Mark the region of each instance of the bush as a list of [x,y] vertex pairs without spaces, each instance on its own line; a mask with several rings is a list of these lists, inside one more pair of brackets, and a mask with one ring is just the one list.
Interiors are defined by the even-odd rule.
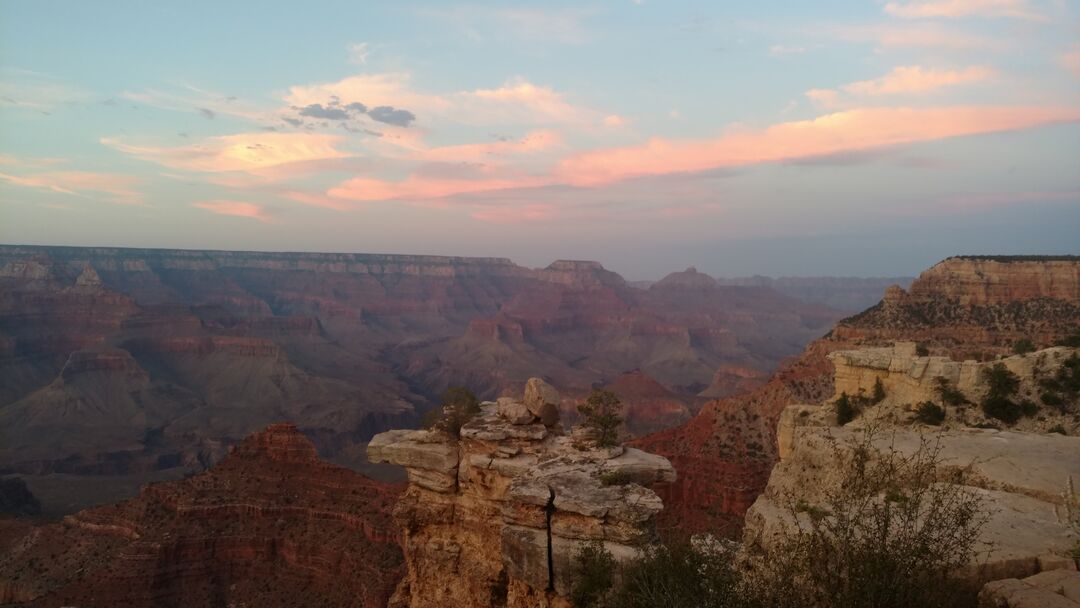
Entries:
[[1065,428],[1062,424],[1056,424],[1048,429],[1048,433],[1054,433],[1063,435],[1067,435],[1067,432]]
[[1016,341],[1013,345],[1013,353],[1020,355],[1036,351],[1035,344],[1029,339],[1025,338]]
[[1036,408],[1033,403],[1017,404],[1012,399],[1018,390],[1020,382],[1019,378],[1002,363],[996,363],[990,368],[983,370],[983,379],[988,386],[988,392],[982,403],[982,409],[985,415],[1002,421],[1008,424],[1013,424],[1025,415],[1030,415]]
[[915,453],[905,454],[890,446],[880,450],[875,444],[875,431],[866,431],[841,444],[833,439],[833,459],[840,477],[836,484],[822,489],[821,515],[800,517],[799,502],[790,494],[785,508],[796,525],[780,527],[775,541],[750,544],[746,578],[741,582],[741,596],[753,598],[757,606],[825,608],[874,608],[943,607],[974,605],[977,588],[959,579],[956,573],[974,559],[980,532],[989,515],[983,498],[969,487],[939,482],[939,471],[944,463],[940,443],[924,439]]
[[574,561],[573,584],[570,595],[571,604],[576,608],[599,608],[603,606],[613,587],[616,563],[613,557],[599,541],[594,541],[581,547],[575,557]]
[[601,447],[612,447],[618,445],[618,432],[622,419],[619,414],[621,407],[621,401],[613,392],[594,388],[584,403],[578,406],[577,410],[583,417],[582,425],[595,433],[597,445]]
[[929,356],[929,348],[924,344],[920,343],[916,345],[915,352],[916,356],[923,357]]
[[1076,347],[1080,347],[1080,331],[1077,331],[1063,338],[1054,344],[1058,346]]
[[999,420],[1008,424],[1014,424],[1024,415],[1020,405],[1012,401],[1006,397],[998,396],[989,396],[982,401],[982,410],[986,416]]
[[472,392],[463,387],[450,387],[443,393],[441,407],[426,413],[422,421],[426,427],[440,429],[445,431],[453,436],[457,436],[460,432],[460,428],[480,412],[479,400]]
[[944,421],[946,414],[944,409],[940,406],[930,401],[922,402],[917,408],[916,413],[916,419],[921,423],[935,426],[939,425]]
[[857,409],[852,403],[851,399],[846,392],[842,392],[836,403],[836,420],[838,425],[842,426],[852,421],[858,413]]
[[634,478],[632,474],[624,470],[612,470],[604,473],[600,475],[600,481],[603,486],[618,486],[627,485],[634,482]]
[[626,565],[622,573],[621,583],[613,597],[612,606],[622,608],[688,607],[707,608],[726,608],[734,606],[739,599],[737,595],[738,574],[734,566],[734,556],[732,551],[718,547],[702,547],[686,541],[646,548],[639,558]]
[[877,404],[884,400],[886,396],[883,384],[880,378],[876,378],[871,400],[871,404]]
[[948,379],[939,375],[935,380],[936,385],[935,389],[944,404],[953,407],[958,407],[970,403],[962,392],[952,387]]

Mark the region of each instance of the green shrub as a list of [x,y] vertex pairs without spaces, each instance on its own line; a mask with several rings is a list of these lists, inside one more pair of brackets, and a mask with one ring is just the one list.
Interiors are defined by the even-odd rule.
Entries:
[[871,399],[871,404],[877,404],[884,400],[886,396],[883,384],[880,378],[876,378]]
[[1062,424],[1056,424],[1048,429],[1048,433],[1054,433],[1064,435],[1068,434],[1066,430]]
[[991,367],[983,370],[982,379],[988,386],[988,392],[982,403],[982,409],[985,415],[1002,421],[1008,424],[1013,424],[1023,416],[1032,414],[1037,408],[1033,403],[1029,402],[1022,404],[1015,403],[1012,398],[1019,389],[1020,381],[1018,376],[1012,372],[1002,363],[996,363]]
[[982,403],[982,410],[986,416],[996,419],[1011,425],[1018,421],[1024,415],[1020,405],[1003,396],[987,396]]
[[944,421],[946,414],[945,410],[940,406],[930,401],[926,401],[918,405],[916,412],[916,419],[921,423],[935,426],[939,425]]
[[944,461],[940,443],[924,439],[915,453],[903,453],[891,447],[880,449],[874,442],[875,431],[867,431],[841,444],[834,439],[832,459],[840,480],[821,489],[826,517],[799,518],[798,502],[789,494],[786,507],[797,526],[781,526],[775,531],[780,535],[764,543],[749,543],[745,578],[740,585],[740,596],[753,599],[755,606],[786,608],[889,608],[974,606],[978,588],[955,574],[974,559],[981,530],[989,515],[983,497],[964,485],[939,483],[938,471]]
[[621,401],[613,392],[594,388],[584,403],[578,406],[577,410],[583,417],[582,425],[593,430],[596,436],[596,444],[601,447],[612,447],[618,445],[618,431],[623,418],[619,415],[621,408]]
[[465,387],[450,387],[442,394],[441,408],[437,408],[426,413],[422,421],[426,427],[440,429],[454,436],[458,435],[462,426],[480,412],[479,399]]
[[1058,346],[1076,347],[1080,347],[1080,331],[1077,331],[1063,338],[1055,343]]
[[845,425],[853,420],[858,413],[857,409],[852,403],[851,399],[846,392],[842,392],[836,403],[836,416],[837,424],[841,426]]
[[626,608],[687,607],[706,608],[728,608],[738,605],[741,599],[737,594],[738,574],[734,566],[734,556],[730,550],[718,547],[699,548],[690,542],[683,541],[646,548],[639,558],[628,563],[623,570],[620,584],[611,603],[611,607]]
[[958,407],[970,403],[962,392],[952,387],[948,379],[939,375],[935,380],[936,385],[935,389],[944,404],[953,407]]
[[915,352],[916,356],[923,357],[929,356],[929,348],[924,344],[920,343],[916,345]]
[[610,593],[614,584],[616,564],[614,558],[599,541],[594,541],[582,546],[574,557],[573,583],[570,595],[571,604],[576,608],[599,608],[606,605],[605,601]]
[[1016,341],[1013,345],[1013,353],[1019,355],[1034,352],[1036,348],[1033,342],[1030,339],[1024,338]]
[[600,475],[600,481],[603,486],[620,486],[629,484],[634,482],[634,477],[630,472],[622,470],[612,470],[604,473]]

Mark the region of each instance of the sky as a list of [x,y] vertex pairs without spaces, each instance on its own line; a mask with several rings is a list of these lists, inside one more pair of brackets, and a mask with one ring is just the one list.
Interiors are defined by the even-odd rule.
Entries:
[[953,254],[1080,253],[1080,2],[1060,0],[966,0],[685,2],[652,0],[605,2],[202,2],[0,0],[0,243],[31,244],[403,253],[507,257],[527,266],[544,266],[556,259],[594,259],[632,279],[652,279],[692,265],[715,276],[910,275]]

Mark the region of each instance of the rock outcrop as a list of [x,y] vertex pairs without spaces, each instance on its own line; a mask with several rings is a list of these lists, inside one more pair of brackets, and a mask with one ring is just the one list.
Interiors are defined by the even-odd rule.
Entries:
[[347,469],[318,461],[314,446],[291,424],[275,424],[239,443],[227,458],[208,471],[184,480],[145,486],[138,497],[120,504],[82,511],[64,518],[61,523],[28,525],[23,520],[0,519],[0,604],[157,607],[246,606],[383,607],[403,571],[397,532],[388,513],[401,487],[375,482]]
[[1054,570],[1034,575],[1023,579],[1006,579],[987,583],[979,593],[979,608],[1080,608],[1080,572],[1064,570]]
[[[779,462],[772,471],[767,486],[746,515],[746,538],[767,539],[789,520],[789,505],[801,502],[810,506],[820,502],[828,489],[841,483],[834,463],[838,449],[847,449],[855,438],[873,428],[874,448],[909,456],[924,448],[927,440],[938,450],[940,479],[960,484],[983,497],[988,519],[981,530],[977,575],[982,581],[1031,575],[1048,568],[1075,567],[1069,552],[1080,539],[1067,514],[1075,507],[1066,490],[1074,480],[1080,480],[1080,403],[1069,401],[1041,407],[1005,430],[985,428],[995,422],[971,404],[944,405],[944,418],[937,428],[919,424],[915,414],[916,406],[927,401],[941,402],[936,379],[942,378],[972,401],[978,401],[989,391],[983,372],[995,363],[959,362],[942,357],[916,356],[914,343],[835,352],[828,356],[835,366],[834,394],[869,395],[877,383],[884,387],[884,398],[875,403],[867,401],[854,421],[837,427],[833,405],[792,405],[782,411],[777,433]],[[1076,348],[1057,347],[1000,360],[1019,380],[1018,394],[1030,396],[1038,389],[1038,379],[1051,378],[1068,358],[1079,356]]]
[[[1080,269],[1080,257],[949,258],[923,273],[907,292],[899,286],[887,289],[883,300],[868,310],[839,322],[828,335],[810,344],[799,357],[782,366],[764,385],[751,391],[706,404],[698,415],[684,425],[632,441],[632,445],[667,456],[679,473],[678,482],[656,486],[666,505],[660,524],[685,529],[736,533],[748,508],[764,490],[774,463],[778,460],[776,431],[782,410],[791,404],[820,404],[834,397],[834,361],[827,358],[830,352],[886,346],[898,341],[917,342],[935,356],[956,360],[957,381],[965,360],[992,361],[998,355],[1010,355],[1018,340],[1029,340],[1038,348],[1046,348],[1071,336],[1080,335],[1080,298],[1076,291],[1076,277]],[[865,382],[881,374],[879,370],[854,381],[858,387],[866,388]],[[1022,420],[1021,428],[1041,426]],[[1075,420],[1065,419],[1065,426],[1075,428]]]
[[646,485],[674,481],[674,471],[666,459],[631,448],[592,448],[575,444],[561,429],[560,421],[543,418],[547,405],[560,401],[554,390],[538,379],[532,379],[525,403],[510,399],[484,403],[480,414],[465,424],[455,438],[441,431],[391,431],[375,436],[367,447],[370,460],[402,465],[408,472],[410,485],[394,509],[394,520],[401,526],[407,571],[390,605],[414,608],[451,606],[568,607],[567,596],[572,588],[575,556],[586,543],[599,542],[620,561],[637,555],[637,548],[654,540],[654,519],[664,504]]

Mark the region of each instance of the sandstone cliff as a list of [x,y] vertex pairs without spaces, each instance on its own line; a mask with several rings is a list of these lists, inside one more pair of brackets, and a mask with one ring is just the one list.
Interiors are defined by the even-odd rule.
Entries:
[[352,471],[318,461],[314,446],[292,424],[275,424],[241,442],[223,462],[208,471],[185,480],[145,486],[137,498],[116,505],[79,512],[58,523],[32,526],[24,520],[0,519],[0,604],[25,603],[35,606],[226,606],[384,606],[403,569],[397,534],[388,513],[400,488],[372,481]]
[[[932,355],[955,360],[957,380],[965,360],[991,361],[998,355],[1010,355],[1017,340],[1030,339],[1036,347],[1046,348],[1072,335],[1080,335],[1080,297],[1076,290],[1080,261],[1077,257],[1051,258],[949,258],[923,273],[912,285],[910,293],[896,286],[887,290],[884,299],[869,310],[839,322],[830,334],[808,345],[803,354],[782,366],[761,388],[707,404],[696,417],[684,425],[632,441],[632,445],[667,456],[680,475],[676,482],[655,487],[666,503],[660,526],[736,533],[745,512],[764,489],[777,458],[776,430],[783,408],[793,404],[820,404],[834,397],[834,360],[829,359],[830,352],[890,345],[899,340],[917,342]],[[855,387],[870,390],[876,371]],[[1022,429],[1039,421],[1021,421]]]
[[[943,378],[972,402],[979,402],[988,391],[985,371],[995,364],[916,355],[914,344],[833,352],[835,396],[869,394],[877,383],[884,388],[884,400],[864,404],[861,414],[848,424],[838,427],[833,405],[791,405],[782,411],[778,432],[779,462],[772,471],[767,486],[746,515],[746,539],[766,538],[791,518],[787,506],[798,503],[812,506],[823,498],[825,490],[839,482],[834,460],[837,446],[844,450],[852,437],[874,428],[874,448],[911,455],[927,440],[940,450],[940,479],[967,486],[984,498],[989,519],[981,531],[979,560],[973,566],[982,580],[1029,576],[1045,569],[1076,568],[1069,551],[1080,539],[1080,532],[1069,522],[1066,487],[1080,476],[1080,402],[1075,395],[1051,407],[1044,405],[1005,430],[984,427],[1001,422],[986,417],[973,403],[944,404],[944,421],[933,427],[920,424],[915,413],[918,404],[941,400],[938,378]],[[1036,392],[1040,379],[1051,378],[1070,357],[1079,357],[1078,349],[1059,347],[1004,359],[1000,362],[1019,377],[1019,395]]]
[[375,436],[367,448],[372,461],[400,464],[408,470],[410,485],[393,510],[395,521],[401,526],[407,571],[390,605],[414,608],[453,606],[569,607],[567,597],[573,584],[574,557],[585,542],[601,542],[619,561],[637,556],[636,547],[654,540],[654,518],[664,505],[646,485],[674,479],[674,471],[665,459],[630,448],[592,448],[562,433],[554,408],[559,399],[553,388],[536,379],[530,381],[524,402],[509,398],[484,404],[481,413],[462,427],[457,437],[441,431],[391,431]]

